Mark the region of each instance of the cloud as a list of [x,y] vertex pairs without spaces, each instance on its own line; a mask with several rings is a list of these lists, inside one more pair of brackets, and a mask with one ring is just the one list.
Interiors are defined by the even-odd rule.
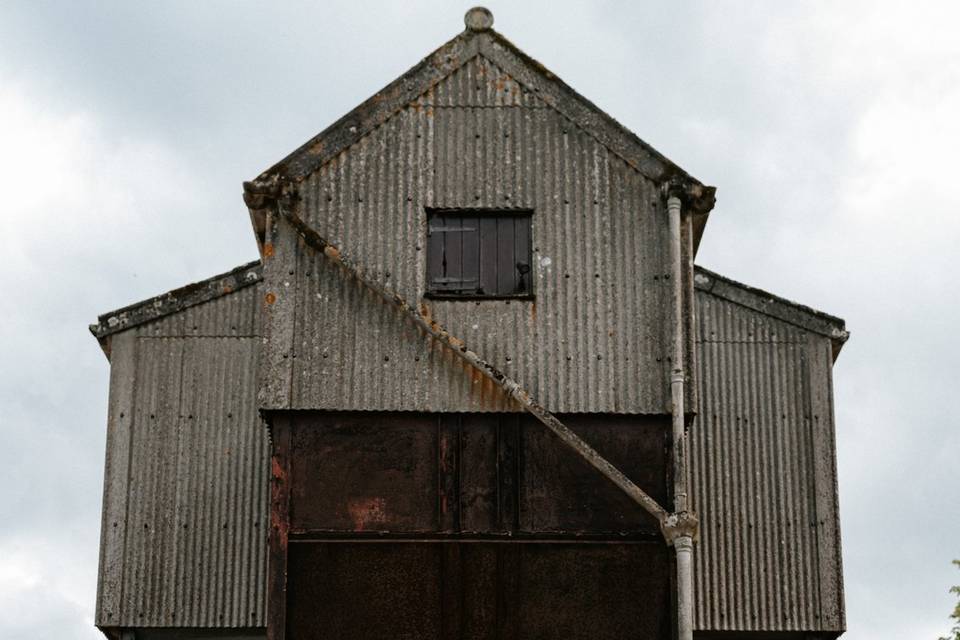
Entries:
[[92,112],[52,110],[26,89],[7,81],[0,84],[0,192],[4,194],[0,231],[0,250],[4,256],[4,293],[0,298],[0,315],[5,321],[0,341],[5,365],[0,370],[0,388],[3,392],[0,504],[0,634],[6,638],[95,638],[92,620],[95,587],[107,390],[107,364],[85,326],[101,311],[189,281],[195,274],[189,262],[170,258],[185,253],[184,241],[194,233],[211,235],[216,223],[205,215],[210,193],[169,147],[155,141],[112,139]]

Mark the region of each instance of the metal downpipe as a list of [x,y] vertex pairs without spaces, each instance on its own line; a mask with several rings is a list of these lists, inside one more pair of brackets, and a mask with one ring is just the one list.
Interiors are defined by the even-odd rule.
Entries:
[[681,200],[677,195],[669,195],[667,199],[670,239],[673,321],[673,344],[671,380],[672,445],[674,489],[674,515],[679,525],[666,540],[674,546],[676,554],[677,586],[677,640],[692,640],[693,624],[693,592],[692,559],[696,520],[688,510],[687,465],[685,412],[684,324],[683,311],[683,270]]

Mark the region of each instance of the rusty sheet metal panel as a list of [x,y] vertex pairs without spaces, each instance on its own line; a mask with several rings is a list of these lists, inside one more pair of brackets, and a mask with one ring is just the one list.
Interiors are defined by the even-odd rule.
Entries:
[[[293,415],[290,451],[290,531],[292,535],[322,532],[426,533],[432,532],[505,535],[552,534],[565,535],[640,535],[659,539],[659,524],[528,414],[441,414],[350,412],[303,412]],[[669,423],[664,417],[564,415],[565,421],[659,502],[667,501],[667,459]]]
[[96,623],[102,627],[259,627],[265,620],[268,437],[256,411],[256,395],[260,286],[251,286],[112,336],[111,393],[100,574]]
[[[271,637],[387,637],[526,638],[530,637],[621,638],[625,627],[638,638],[670,638],[670,553],[659,534],[657,523],[529,416],[522,414],[443,414],[297,411],[274,414],[274,496],[270,544],[276,551],[270,599]],[[669,421],[666,417],[565,415],[565,420],[659,500],[666,498]]]
[[[484,58],[477,57],[305,180],[301,186],[303,214],[307,222],[368,268],[373,276],[413,302],[421,299],[425,291],[426,209],[471,207],[532,209],[534,301],[427,301],[436,320],[522,384],[554,412],[662,413],[668,410],[669,297],[665,214],[654,184]],[[265,272],[275,294],[264,373],[263,405],[267,409],[306,408],[337,410],[513,411],[487,381],[461,373],[461,367],[375,298],[306,247],[286,247],[282,228]]]
[[707,292],[697,290],[699,389],[698,416],[691,432],[692,500],[702,522],[701,540],[695,555],[696,625],[702,631],[840,631],[844,628],[830,372],[832,360],[830,339]]

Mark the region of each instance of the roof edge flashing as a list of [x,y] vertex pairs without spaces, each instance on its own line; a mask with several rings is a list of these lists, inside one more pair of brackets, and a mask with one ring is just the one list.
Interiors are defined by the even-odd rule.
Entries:
[[696,289],[710,293],[723,299],[748,308],[830,339],[833,347],[833,355],[834,361],[850,335],[843,319],[775,295],[768,292],[742,283],[716,273],[697,265],[694,278]]
[[180,287],[159,295],[100,315],[97,323],[89,325],[89,330],[100,342],[109,357],[108,338],[113,334],[156,320],[194,306],[235,292],[262,281],[262,268],[260,260],[256,260],[209,278]]

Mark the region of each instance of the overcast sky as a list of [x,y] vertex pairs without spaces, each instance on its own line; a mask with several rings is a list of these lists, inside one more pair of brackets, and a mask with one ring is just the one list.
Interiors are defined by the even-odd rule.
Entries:
[[[697,262],[720,273],[843,317],[853,333],[835,367],[843,548],[850,639],[934,639],[949,628],[950,586],[960,580],[949,560],[960,555],[960,433],[955,409],[959,341],[948,331],[960,321],[954,265],[960,234],[957,152],[960,147],[960,2],[584,2],[490,2],[500,32],[700,180],[719,189]],[[372,4],[354,0],[293,3],[239,2],[40,2],[0,3],[0,246],[3,258],[0,318],[0,638],[98,638],[93,622],[109,365],[85,327],[101,313],[230,268],[257,257],[240,186],[367,97],[461,30],[466,4],[418,1]]]

